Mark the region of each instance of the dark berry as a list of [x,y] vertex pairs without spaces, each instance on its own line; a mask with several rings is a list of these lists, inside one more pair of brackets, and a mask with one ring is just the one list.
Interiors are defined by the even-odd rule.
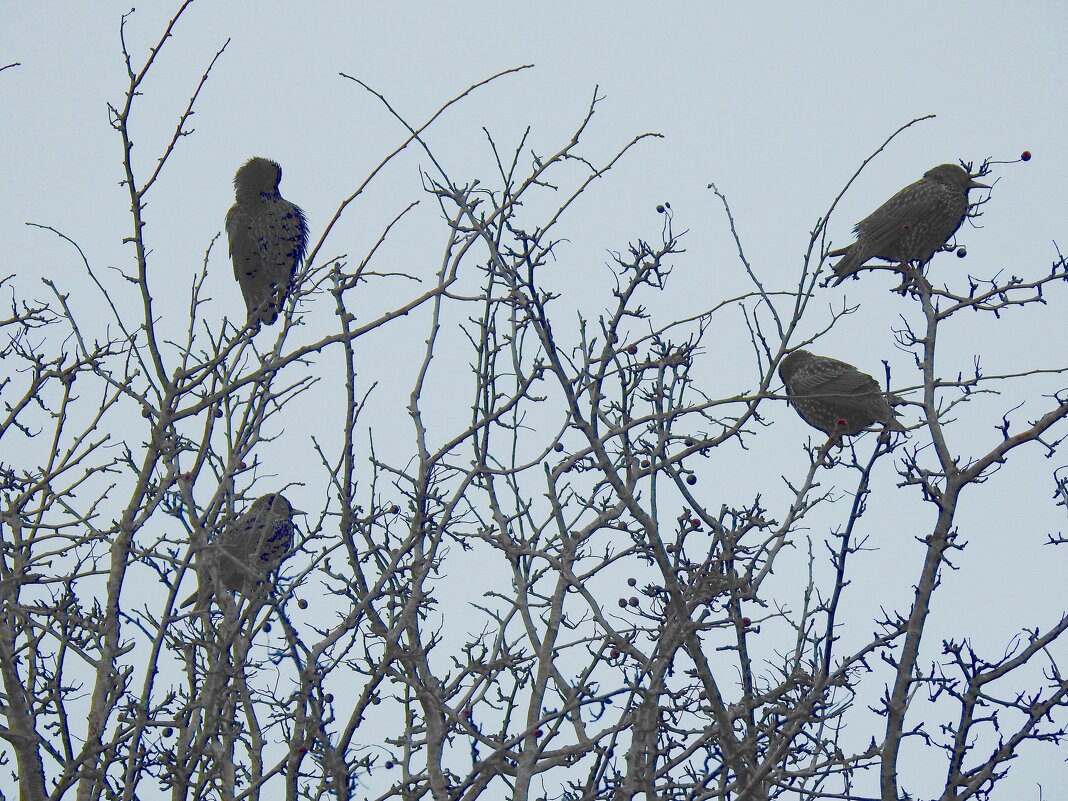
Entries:
[[1021,153],[1020,159],[1025,162],[1029,161],[1031,158],[1031,151],[1026,150]]
[[697,483],[697,476],[690,474],[686,479],[687,484],[692,486]]
[[636,578],[632,577],[627,579],[627,584],[632,587],[636,586],[637,583]]
[[564,448],[564,446],[560,443],[556,443],[554,446],[554,450],[559,453],[559,452],[563,452]]
[[956,254],[958,258],[965,258],[967,255],[967,251],[965,247],[962,246],[956,249]]
[[308,603],[306,599],[302,598],[298,600],[298,607],[303,610],[308,608]]

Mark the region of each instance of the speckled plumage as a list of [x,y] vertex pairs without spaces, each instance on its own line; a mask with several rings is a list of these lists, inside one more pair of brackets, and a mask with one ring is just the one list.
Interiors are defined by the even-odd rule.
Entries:
[[880,385],[873,377],[858,370],[852,365],[832,358],[815,355],[802,349],[785,356],[779,367],[779,375],[786,387],[786,392],[792,406],[807,423],[830,436],[856,434],[877,422],[882,423],[892,430],[904,430]]
[[277,162],[255,156],[237,171],[234,180],[236,201],[227,214],[226,227],[235,274],[246,304],[249,323],[274,324],[291,286],[292,278],[305,253],[307,242],[307,227],[303,213],[296,205],[282,198],[279,192],[281,169]]
[[975,181],[970,174],[958,165],[942,164],[927,171],[922,179],[902,189],[875,211],[856,225],[857,241],[848,247],[834,251],[830,255],[843,257],[832,267],[836,274],[835,285],[860,271],[869,259],[878,258],[901,264],[912,262],[924,264],[959,230],[969,210],[968,189],[988,187]]
[[211,601],[216,584],[226,589],[247,595],[257,592],[262,583],[270,581],[271,576],[291,550],[293,542],[293,518],[296,513],[289,501],[280,493],[271,493],[258,498],[246,512],[228,524],[217,541],[210,544],[207,560],[208,570],[202,572],[200,589],[182,605],[187,606],[197,600],[197,607],[205,607]]

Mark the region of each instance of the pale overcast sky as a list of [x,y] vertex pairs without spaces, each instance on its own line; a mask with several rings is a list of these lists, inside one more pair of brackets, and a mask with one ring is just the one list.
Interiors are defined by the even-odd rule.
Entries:
[[[378,100],[339,73],[360,77],[415,123],[469,85],[505,68],[533,63],[534,69],[500,79],[449,112],[426,138],[454,179],[494,178],[483,125],[510,151],[528,124],[535,153],[559,149],[580,122],[596,86],[604,98],[586,138],[585,152],[604,160],[637,133],[657,132],[586,196],[562,226],[557,269],[573,294],[561,300],[594,319],[608,302],[607,252],[660,234],[656,203],[671,201],[676,228],[689,230],[660,319],[700,312],[745,286],[721,207],[706,185],[713,181],[728,197],[750,261],[771,288],[795,287],[809,231],[862,161],[895,129],[917,116],[938,115],[902,134],[858,179],[835,213],[829,233],[837,245],[848,243],[853,224],[931,167],[943,162],[1015,159],[1025,148],[1035,154],[1031,163],[994,166],[995,190],[977,229],[966,224],[957,235],[969,258],[937,257],[931,275],[962,290],[966,271],[980,276],[1047,269],[1065,232],[1068,4],[1060,2],[558,3],[294,3],[197,0],[181,18],[145,86],[133,120],[140,175],[148,175],[212,55],[230,39],[200,97],[190,126],[149,201],[146,238],[155,255],[154,293],[178,300],[161,308],[164,328],[178,338],[187,325],[189,286],[233,199],[232,174],[250,155],[270,156],[284,167],[282,193],[305,209],[314,242],[337,205],[404,136]],[[0,64],[21,64],[0,73],[0,236],[6,245],[0,275],[17,274],[19,293],[45,298],[39,275],[73,289],[73,306],[88,316],[99,301],[84,290],[84,269],[69,245],[25,222],[51,225],[76,241],[96,267],[131,265],[129,202],[121,186],[121,142],[108,123],[107,103],[122,104],[126,79],[119,46],[119,21],[130,5],[103,0],[91,3],[6,3],[0,10]],[[926,641],[926,662],[938,658],[940,636],[965,636],[996,653],[1025,625],[1050,625],[1063,610],[1065,554],[1043,545],[1047,531],[1064,530],[1064,510],[1052,509],[1050,470],[1068,459],[1068,451],[1048,462],[1036,448],[1017,457],[983,489],[991,500],[960,517],[969,544],[946,579]],[[412,225],[383,254],[384,264],[431,279],[444,241],[436,209],[419,187],[426,156],[414,151],[387,169],[331,235],[324,253],[362,256],[388,221],[411,200],[424,199]],[[977,353],[992,373],[1065,366],[1065,292],[1057,289],[1047,305],[947,329],[942,364],[947,375],[968,369]],[[915,384],[914,365],[890,332],[917,304],[889,292],[890,276],[867,276],[832,290],[814,304],[802,333],[816,332],[832,306],[861,304],[817,349],[880,375],[886,358],[898,384]],[[914,538],[929,525],[930,510],[874,500],[870,526],[875,553],[855,581],[868,583],[854,602],[866,620],[883,608],[905,611],[924,549]],[[801,444],[813,433],[780,403],[771,429],[715,486],[737,504],[805,463]],[[706,344],[710,391],[731,395],[755,385],[746,330],[740,317]],[[955,447],[967,456],[987,450],[999,435],[992,425],[1020,399],[992,397],[962,411]],[[1068,783],[1063,756],[1052,748],[1016,768],[1010,784],[1019,798],[1056,797]],[[222,240],[211,250],[208,312],[240,321],[245,313]],[[384,387],[423,329],[400,327],[374,339],[363,355],[368,382],[379,358]],[[139,65],[177,5],[141,2],[127,24],[126,39]],[[383,389],[380,440],[391,425],[411,428]],[[1023,419],[1068,380],[1037,380]],[[303,432],[287,431],[286,450],[316,462]],[[360,312],[369,319],[391,290],[373,289]],[[329,326],[331,305],[327,297],[305,313]],[[890,492],[897,477],[886,463],[881,478]],[[910,788],[929,790],[917,775]]]

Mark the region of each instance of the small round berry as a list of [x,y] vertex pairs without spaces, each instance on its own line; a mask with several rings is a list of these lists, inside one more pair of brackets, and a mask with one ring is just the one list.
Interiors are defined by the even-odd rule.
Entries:
[[563,444],[558,442],[554,446],[554,451],[558,452],[563,452],[564,448]]
[[637,345],[631,344],[626,350],[627,353],[631,355],[635,355],[638,353],[638,349]]
[[142,417],[147,419],[151,417],[151,410],[148,406],[144,406],[141,411]]
[[651,464],[650,460],[646,459],[641,461],[640,465],[642,469],[648,469],[651,465]]
[[627,603],[626,599],[622,598],[619,598],[617,602],[619,607],[621,608],[625,608],[627,607]]
[[692,528],[697,529],[702,528],[702,521],[696,518],[690,519],[690,524]]
[[298,607],[303,610],[308,608],[308,602],[305,598],[298,599]]
[[635,577],[631,577],[627,579],[627,584],[632,587],[636,586],[637,582]]
[[332,703],[334,701],[334,697],[332,693],[325,693],[323,699],[324,697],[324,702],[328,703]]
[[388,760],[384,763],[384,767],[387,769],[391,769],[394,767],[394,763],[392,760]]
[[665,210],[665,209],[664,205],[660,204],[662,205],[657,205],[656,210],[659,213],[663,214]]
[[696,441],[692,439],[686,439],[685,441],[685,445],[688,449],[689,448],[695,447],[696,443]]
[[691,486],[696,485],[697,481],[697,476],[690,474],[686,479],[686,483]]
[[740,621],[743,627],[747,627],[751,625],[752,621],[749,617],[743,617]]
[[536,738],[539,738],[543,736],[543,732],[540,728],[533,731],[535,732],[532,732],[532,736]]
[[612,648],[610,654],[611,659],[615,659],[619,657],[621,652],[620,652],[618,648]]
[[272,629],[272,625],[269,621],[264,624],[264,631],[269,633]]
[[390,512],[392,514],[399,514],[401,510],[399,506],[395,505],[391,507]]
[[639,605],[639,601],[637,597],[632,596],[629,600],[628,602],[630,607],[636,607]]
[[1021,153],[1020,158],[1022,161],[1026,162],[1031,160],[1032,155],[1029,150],[1026,150]]
[[163,736],[168,738],[172,736],[174,732],[172,727],[165,727],[162,732]]
[[217,408],[214,413],[215,417],[220,419],[224,416],[224,412],[221,408]]
[[956,252],[957,258],[965,258],[967,255],[967,251],[965,247],[962,246],[957,248]]
[[238,463],[238,469],[240,470],[244,470],[248,468],[246,464],[243,460]]

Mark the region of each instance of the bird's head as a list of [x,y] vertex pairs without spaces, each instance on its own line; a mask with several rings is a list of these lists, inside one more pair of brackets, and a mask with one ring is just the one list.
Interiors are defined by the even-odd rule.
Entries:
[[280,493],[269,493],[257,499],[253,504],[250,511],[257,516],[269,514],[278,517],[284,517],[290,519],[295,515],[303,513],[299,510],[295,509],[289,501]]
[[796,350],[786,356],[779,365],[778,373],[780,378],[788,388],[791,380],[798,370],[812,358],[812,354],[805,350]]
[[253,157],[240,167],[234,178],[234,184],[238,201],[251,200],[256,200],[263,196],[273,196],[278,194],[278,189],[281,179],[281,167],[274,161],[260,157]]
[[991,188],[987,185],[976,181],[967,171],[957,164],[943,164],[926,171],[924,178],[948,185],[960,187],[966,191],[972,188]]

